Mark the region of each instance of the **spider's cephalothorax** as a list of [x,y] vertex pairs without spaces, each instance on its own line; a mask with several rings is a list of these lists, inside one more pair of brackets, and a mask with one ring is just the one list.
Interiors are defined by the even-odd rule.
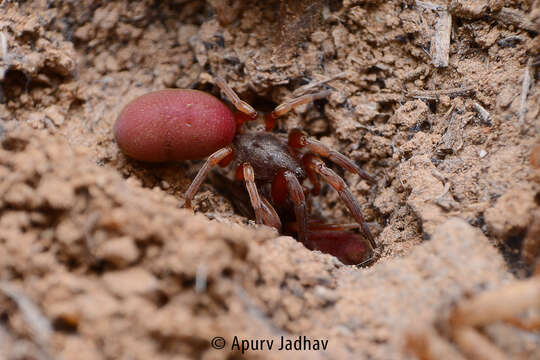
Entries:
[[266,181],[271,182],[277,173],[283,170],[291,171],[300,181],[306,178],[306,173],[302,167],[301,158],[296,154],[291,154],[288,145],[281,138],[273,133],[267,132],[254,132],[252,133],[243,133],[237,134],[232,145],[237,158],[235,160],[237,165],[247,162],[251,164],[254,170],[256,180]]
[[[284,219],[286,228],[294,230],[298,235],[298,239],[308,247],[330,253],[347,263],[358,263],[366,260],[377,245],[362,215],[360,206],[343,179],[327,166],[321,158],[325,158],[347,170],[355,173],[371,183],[375,183],[374,179],[360,168],[349,158],[318,141],[307,136],[301,130],[292,130],[286,139],[269,131],[274,128],[276,119],[298,106],[327,96],[329,92],[325,91],[301,96],[280,105],[266,117],[266,131],[250,132],[243,129],[243,123],[257,118],[257,113],[251,106],[239,99],[235,92],[218,76],[215,82],[227,96],[238,111],[236,115],[237,131],[232,143],[216,151],[210,155],[185,194],[186,206],[190,206],[191,200],[212,167],[217,165],[226,166],[233,161],[237,169],[237,179],[245,181],[251,204],[254,210],[257,223],[282,229],[282,221],[275,208],[281,209],[289,207],[295,219]],[[320,192],[320,177],[336,190],[360,228],[363,237],[348,231],[353,227],[349,224],[337,225],[310,221],[308,217],[308,209],[306,198],[310,193],[316,195]],[[308,177],[313,187],[307,188],[301,184]],[[260,193],[257,186],[271,189]],[[369,246],[365,245],[364,238],[368,240]]]

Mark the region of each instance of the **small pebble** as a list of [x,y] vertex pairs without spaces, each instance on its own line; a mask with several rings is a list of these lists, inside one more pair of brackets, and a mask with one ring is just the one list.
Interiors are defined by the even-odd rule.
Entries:
[[97,251],[97,254],[99,258],[109,261],[115,265],[120,268],[124,267],[133,262],[137,259],[139,255],[139,251],[133,239],[129,237],[119,237],[121,238],[112,239],[106,242],[99,247]]
[[165,180],[161,181],[161,188],[164,190],[168,190],[170,188],[170,184],[166,181]]

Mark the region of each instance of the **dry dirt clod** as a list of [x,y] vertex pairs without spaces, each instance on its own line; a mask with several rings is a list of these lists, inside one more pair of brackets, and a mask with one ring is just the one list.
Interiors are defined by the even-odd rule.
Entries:
[[527,227],[531,222],[533,211],[537,206],[535,199],[536,192],[532,186],[528,185],[517,185],[509,190],[506,194],[499,198],[493,207],[487,210],[485,214],[486,222],[490,230],[498,238],[504,240],[516,235],[523,234]]
[[134,262],[139,256],[139,251],[133,239],[129,237],[122,237],[120,238],[108,240],[96,249],[96,256],[101,259],[108,261],[120,268],[124,267]]

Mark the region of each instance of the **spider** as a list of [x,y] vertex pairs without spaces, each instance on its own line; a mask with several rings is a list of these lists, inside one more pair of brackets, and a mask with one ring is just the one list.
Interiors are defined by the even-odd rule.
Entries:
[[[282,226],[278,213],[285,213],[292,207],[296,220],[293,226],[298,234],[298,240],[312,248],[317,246],[313,242],[321,236],[309,235],[317,231],[336,231],[333,237],[335,241],[346,240],[349,236],[341,231],[350,226],[310,223],[308,219],[306,197],[310,193],[316,196],[321,190],[320,176],[329,183],[337,192],[360,227],[362,234],[369,242],[373,250],[377,246],[373,236],[362,215],[360,206],[343,179],[327,166],[321,157],[329,160],[373,184],[376,180],[360,168],[349,158],[318,141],[309,137],[297,128],[290,132],[287,139],[271,132],[275,127],[277,118],[287,113],[296,107],[327,96],[330,91],[324,91],[295,98],[276,107],[265,119],[266,132],[250,132],[243,127],[243,123],[256,119],[259,115],[252,107],[240,99],[221,77],[215,77],[215,83],[226,95],[236,109],[237,130],[233,142],[210,155],[185,193],[185,206],[190,207],[191,201],[212,167],[217,165],[226,166],[233,162],[236,167],[236,179],[245,181],[251,204],[254,210],[257,224],[263,224],[281,230]],[[301,184],[305,179],[309,179],[313,186],[311,191]]]
[[[236,179],[244,181],[257,224],[262,224],[297,235],[298,240],[310,248],[333,254],[348,264],[363,262],[377,246],[373,236],[363,217],[360,205],[343,179],[327,166],[322,157],[359,176],[374,185],[375,179],[347,157],[296,129],[289,132],[288,136],[272,132],[279,117],[287,113],[296,107],[328,96],[328,90],[297,97],[276,107],[265,119],[266,131],[250,131],[243,125],[258,118],[258,113],[250,105],[240,99],[221,77],[215,77],[215,83],[223,92],[237,111],[234,115],[224,104],[212,96],[200,91],[184,89],[167,89],[146,94],[127,104],[117,119],[114,129],[115,137],[120,149],[133,158],[144,161],[164,161],[207,158],[203,165],[185,193],[185,206],[189,208],[193,198],[213,167],[219,165],[224,167],[232,163],[236,166]],[[325,224],[318,220],[309,219],[309,196],[320,194],[322,177],[336,191],[358,224]],[[363,237],[347,230],[359,227]],[[312,183],[311,189],[301,184],[307,179]],[[370,248],[365,243],[366,238]]]

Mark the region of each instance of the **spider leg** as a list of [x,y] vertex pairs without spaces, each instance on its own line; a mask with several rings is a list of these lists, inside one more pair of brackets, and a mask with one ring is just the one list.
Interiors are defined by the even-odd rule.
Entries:
[[194,196],[198,190],[200,186],[207,176],[211,168],[222,162],[222,165],[225,165],[232,160],[233,150],[231,146],[228,146],[218,150],[209,156],[205,162],[188,188],[185,194],[185,206],[190,209],[191,205],[191,201]]
[[259,194],[256,186],[253,167],[249,163],[244,163],[238,168],[243,170],[236,176],[245,180],[247,189],[253,209],[254,209],[256,219],[256,223],[265,225],[276,228],[279,231],[281,231],[281,221],[277,213],[268,200]]
[[350,159],[344,155],[330,148],[319,141],[306,136],[302,131],[296,129],[289,132],[288,145],[294,148],[305,148],[318,155],[326,158],[347,170],[354,173],[358,174],[359,176],[373,184],[377,183],[373,177],[363,170]]
[[257,189],[255,182],[255,177],[253,167],[248,163],[243,163],[241,166],[243,170],[243,178],[246,184],[247,191],[248,191],[252,206],[254,210],[257,224],[263,224],[264,213],[263,208],[262,201]]
[[298,233],[299,239],[302,243],[306,241],[307,228],[307,213],[305,196],[301,185],[296,176],[290,171],[284,171],[283,175],[285,179],[288,191],[291,197],[291,199],[294,205],[294,210],[299,229]]
[[313,186],[311,192],[313,195],[317,195],[320,193],[321,187],[320,180],[317,174],[312,167],[308,157],[304,156],[302,159],[303,167],[307,174],[308,178]]
[[237,110],[242,113],[246,115],[251,121],[257,117],[257,111],[253,109],[250,105],[240,99],[236,93],[227,84],[223,78],[216,76],[214,79],[216,84],[225,94]]
[[307,227],[307,206],[303,188],[296,176],[290,170],[285,170],[278,173],[274,178],[272,185],[272,199],[278,206],[287,200],[287,194],[289,195],[294,207],[294,211],[296,219],[298,237],[300,242],[305,243],[306,241]]
[[361,227],[362,233],[369,241],[372,248],[375,249],[377,245],[362,215],[360,205],[347,186],[344,180],[332,170],[327,167],[321,159],[314,156],[309,156],[311,167],[312,165],[313,170],[323,177],[338,193],[340,197],[345,203],[352,215]]
[[[240,214],[248,218],[254,218],[254,211],[245,185],[237,181],[233,181],[227,177],[217,172],[209,173],[210,182],[216,189],[219,192],[231,201],[235,209]],[[263,216],[263,223],[268,226],[273,227],[280,232],[282,227],[280,219],[276,211],[270,203],[260,191],[259,191],[262,204]],[[240,170],[236,176],[239,181],[243,180],[243,169],[241,165],[235,170]],[[221,165],[223,161],[219,164]]]
[[262,212],[263,220],[264,224],[275,228],[280,232],[281,230],[281,221],[275,209],[274,208],[267,199],[263,196],[261,196]]
[[[359,229],[360,225],[356,223],[342,224],[330,224],[317,221],[308,221],[308,227],[306,247],[313,250],[320,250],[321,252],[330,254],[336,257],[345,264],[350,265],[365,265],[375,259],[370,245],[364,236],[355,233],[349,230]],[[290,222],[285,225],[287,233],[298,233],[298,227],[296,222]]]
[[330,90],[326,90],[316,93],[303,95],[292,99],[279,105],[269,114],[267,116],[265,120],[266,130],[271,131],[275,127],[277,118],[287,113],[296,107],[319,99],[324,98],[330,94]]

